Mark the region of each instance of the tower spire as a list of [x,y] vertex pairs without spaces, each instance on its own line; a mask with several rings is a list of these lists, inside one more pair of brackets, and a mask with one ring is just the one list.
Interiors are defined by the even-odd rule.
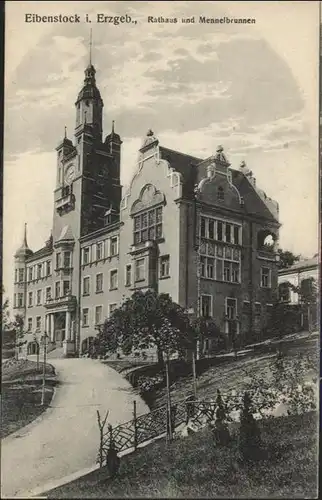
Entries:
[[116,121],[112,120],[112,134],[114,134],[114,128],[115,122]]
[[89,49],[89,65],[92,65],[92,27],[90,30],[90,34]]
[[24,234],[23,243],[25,247],[28,247],[27,242],[27,223],[25,223],[24,226]]
[[67,136],[67,128],[65,125],[64,130],[64,137],[66,140]]

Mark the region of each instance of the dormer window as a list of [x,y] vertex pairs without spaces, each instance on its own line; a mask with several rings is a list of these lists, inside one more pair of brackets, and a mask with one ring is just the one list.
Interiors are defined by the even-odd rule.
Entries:
[[224,191],[222,187],[220,186],[219,185],[217,193],[217,197],[218,201],[223,201],[224,199]]

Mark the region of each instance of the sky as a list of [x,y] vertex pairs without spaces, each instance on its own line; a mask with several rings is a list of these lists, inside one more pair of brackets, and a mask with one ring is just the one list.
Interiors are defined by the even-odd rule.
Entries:
[[[28,244],[33,251],[42,247],[50,232],[53,214],[53,193],[56,171],[56,147],[63,136],[65,125],[72,139],[75,123],[75,100],[84,80],[84,71],[89,59],[89,27],[93,30],[92,60],[97,72],[97,81],[104,103],[104,135],[109,134],[112,120],[123,141],[121,179],[124,186],[129,183],[135,169],[139,149],[148,130],[152,129],[162,145],[196,156],[206,158],[214,154],[218,145],[222,145],[233,168],[238,168],[242,160],[253,171],[258,186],[280,203],[280,246],[309,258],[318,251],[318,71],[319,43],[319,2],[128,2],[124,1],[110,2],[6,2],[4,190],[4,221],[3,276],[6,295],[12,296],[13,254],[22,241],[24,222],[28,223]],[[93,23],[63,24],[25,23],[25,13],[43,15],[72,14],[89,15]],[[198,24],[199,16],[214,17],[254,17],[256,24]],[[97,13],[109,15],[130,15],[137,23],[115,25],[95,23]],[[195,23],[147,23],[148,16],[195,18]]]

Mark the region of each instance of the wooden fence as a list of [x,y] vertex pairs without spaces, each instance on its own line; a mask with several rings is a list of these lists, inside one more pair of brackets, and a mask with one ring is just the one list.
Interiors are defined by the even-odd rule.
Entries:
[[[107,431],[104,430],[108,414],[102,422],[99,412],[97,412],[100,432],[100,444],[98,456],[98,461],[101,467],[105,464],[108,450],[112,448],[118,453],[133,448],[135,451],[139,445],[163,434],[167,436],[171,436],[176,427],[189,421],[197,425],[201,425],[214,419],[217,406],[216,401],[196,401],[189,398],[183,401],[176,402],[171,405],[171,412],[169,412],[167,405],[162,406],[148,413],[137,417],[136,412],[136,403],[134,400],[133,419],[115,427],[108,425]],[[169,424],[171,418],[171,429]]]

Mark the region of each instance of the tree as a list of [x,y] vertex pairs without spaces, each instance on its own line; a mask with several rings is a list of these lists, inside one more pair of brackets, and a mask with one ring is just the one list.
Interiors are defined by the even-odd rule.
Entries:
[[15,339],[16,357],[17,360],[18,356],[18,355],[20,351],[20,348],[26,344],[27,342],[28,341],[24,339],[25,334],[24,327],[24,319],[22,315],[16,314],[13,323],[13,329],[15,332]]
[[316,281],[312,276],[301,281],[299,286],[295,286],[290,283],[288,283],[289,288],[298,294],[299,299],[299,303],[301,310],[302,314],[307,315],[308,329],[310,333],[313,327],[316,323],[317,293],[317,285]]
[[102,355],[122,349],[123,353],[127,355],[136,350],[144,350],[154,346],[157,350],[159,364],[163,366],[165,353],[169,354],[176,352],[183,355],[185,349],[192,346],[193,338],[193,331],[190,326],[188,318],[183,308],[173,302],[168,294],[159,294],[150,290],[144,293],[140,291],[134,293],[130,298],[126,299],[120,307],[114,311],[111,317],[101,326],[95,342],[97,352]]
[[197,318],[196,318],[191,321],[191,326],[193,333],[192,339],[194,339],[196,343],[197,341],[201,342],[205,339],[210,339],[216,342],[215,350],[219,350],[223,342],[223,339],[221,335],[220,329],[212,317],[206,317],[202,316]]
[[287,268],[291,267],[294,263],[300,260],[300,255],[296,255],[289,251],[288,250],[284,251],[282,249],[278,249],[279,258],[278,267],[281,269]]

